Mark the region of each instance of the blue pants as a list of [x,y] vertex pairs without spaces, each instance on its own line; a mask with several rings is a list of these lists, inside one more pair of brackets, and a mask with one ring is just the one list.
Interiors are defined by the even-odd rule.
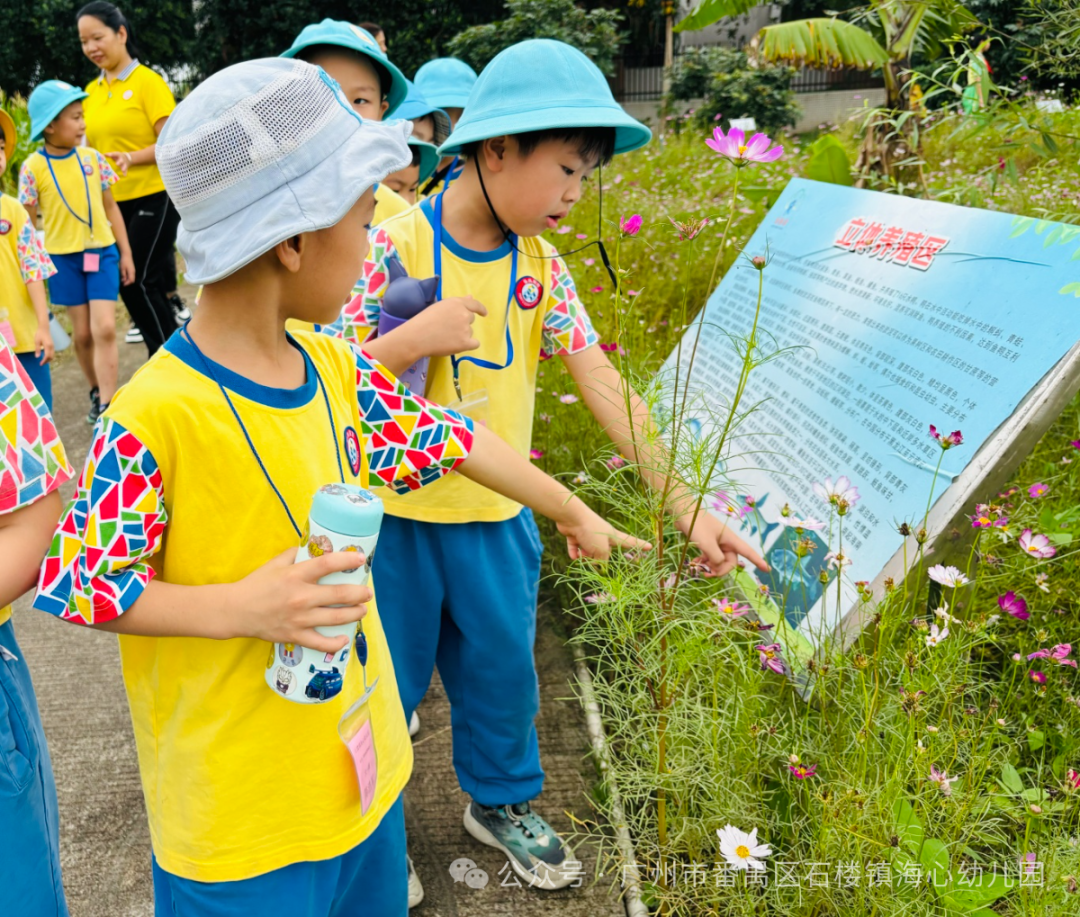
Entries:
[[41,365],[37,356],[32,352],[15,354],[37,390],[42,396],[51,414],[53,405],[52,396],[51,371],[49,364]]
[[207,883],[177,877],[162,870],[155,859],[153,869],[155,917],[261,917],[265,915],[286,915],[290,917],[408,917],[407,869],[403,803],[400,796],[372,834],[361,844],[341,856],[322,861],[299,862],[247,880]]
[[536,631],[536,607],[542,545],[530,510],[525,510],[513,519],[496,523],[427,523],[385,516],[373,564],[380,614],[393,660],[406,717],[410,716],[425,694],[436,664],[451,704],[454,766],[462,789],[481,805],[495,806],[528,801],[540,794],[544,779],[534,721],[539,709],[539,692],[533,654]]
[[0,789],[0,913],[41,917],[67,917],[68,913],[60,872],[57,797],[51,765],[30,676],[10,620],[0,626]]

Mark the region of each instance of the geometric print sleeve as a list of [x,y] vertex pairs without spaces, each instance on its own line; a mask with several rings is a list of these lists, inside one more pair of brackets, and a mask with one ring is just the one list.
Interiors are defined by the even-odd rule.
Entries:
[[23,282],[28,283],[36,281],[43,281],[56,274],[57,270],[48,254],[40,243],[32,224],[27,218],[20,229],[17,239],[17,249],[21,275]]
[[101,191],[107,191],[113,185],[119,181],[119,177],[113,168],[111,162],[101,152],[93,151],[97,158],[101,180]]
[[38,189],[35,175],[29,163],[24,162],[20,171],[19,179],[18,198],[19,202],[24,205],[36,206],[38,203]]
[[143,592],[155,573],[146,561],[160,549],[167,520],[161,474],[153,455],[135,436],[118,423],[106,417],[102,420],[77,486],[75,499],[61,518],[40,575],[34,607],[69,621],[89,625],[111,621],[126,611]]
[[542,352],[548,357],[572,355],[586,349],[600,341],[577,293],[573,278],[561,257],[555,257],[552,262],[552,276],[551,291],[548,298],[549,308],[543,320]]
[[471,452],[474,437],[472,419],[418,397],[360,349],[353,345],[356,362],[356,384],[363,443],[370,471],[369,486],[387,486],[396,493],[404,494],[437,480],[457,468]]
[[361,346],[376,335],[381,311],[381,301],[389,281],[387,264],[390,259],[397,256],[393,243],[385,230],[376,228],[369,235],[369,251],[363,267],[363,272],[353,289],[353,295],[342,311],[339,322],[326,327],[327,332],[356,346]]
[[11,349],[4,343],[0,343],[0,514],[9,513],[33,503],[53,491],[73,477],[74,473],[68,462],[54,422],[42,396],[35,389]]

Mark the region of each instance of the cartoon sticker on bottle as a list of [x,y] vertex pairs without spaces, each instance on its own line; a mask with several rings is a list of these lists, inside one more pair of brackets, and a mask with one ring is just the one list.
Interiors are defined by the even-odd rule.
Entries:
[[519,279],[515,287],[514,296],[519,306],[525,310],[534,309],[540,302],[543,296],[543,286],[537,279],[531,276],[526,276]]
[[368,567],[367,572],[370,573],[370,567],[369,562],[362,547],[358,545],[347,545],[341,548],[341,552],[354,552],[358,553],[358,562],[357,566],[343,571],[344,573],[349,574],[356,572],[362,566]]
[[305,687],[305,695],[309,698],[324,701],[333,697],[341,692],[343,684],[343,678],[341,672],[336,666],[327,670],[317,669],[312,663],[309,667],[309,673],[312,677]]
[[292,667],[299,665],[303,658],[303,648],[295,643],[284,643],[279,645],[279,656],[282,663],[287,666]]
[[359,475],[361,467],[361,460],[360,445],[358,435],[355,430],[350,426],[346,426],[343,437],[348,462],[353,475]]
[[322,535],[311,535],[308,540],[307,545],[307,551],[310,558],[316,558],[328,553],[333,552],[333,545],[329,537]]
[[296,689],[296,682],[295,677],[290,669],[283,666],[279,666],[275,674],[275,686],[277,691],[286,696],[291,695]]

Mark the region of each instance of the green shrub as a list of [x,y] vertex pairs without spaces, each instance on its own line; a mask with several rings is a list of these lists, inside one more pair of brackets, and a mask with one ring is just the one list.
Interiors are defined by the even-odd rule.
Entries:
[[30,141],[30,121],[26,106],[26,101],[21,95],[7,96],[0,90],[0,105],[12,118],[15,124],[18,137],[13,155],[8,162],[6,170],[0,178],[0,191],[13,196],[17,194],[18,175],[24,160],[37,145]]

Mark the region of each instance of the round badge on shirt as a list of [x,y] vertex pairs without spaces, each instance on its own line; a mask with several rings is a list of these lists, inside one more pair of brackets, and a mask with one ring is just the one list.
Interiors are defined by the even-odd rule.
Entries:
[[122,98],[125,100],[130,100],[133,96],[133,91],[129,89],[123,93]]
[[81,167],[84,173],[88,178],[93,176],[93,166],[89,164],[85,164]]
[[353,475],[359,475],[361,467],[361,461],[359,437],[354,429],[350,425],[344,429],[344,443],[348,462]]
[[531,276],[524,276],[518,281],[513,295],[521,309],[530,310],[536,307],[543,297],[543,285],[535,278]]
[[5,235],[9,233],[12,227],[12,223],[5,219],[0,219],[0,235]]

